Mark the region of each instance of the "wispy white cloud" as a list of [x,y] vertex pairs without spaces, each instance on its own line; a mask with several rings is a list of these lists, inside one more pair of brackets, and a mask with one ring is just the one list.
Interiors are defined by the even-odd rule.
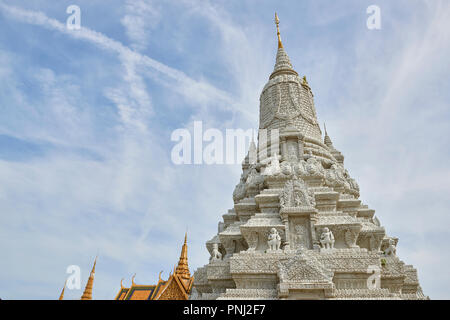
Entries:
[[127,0],[125,6],[126,15],[120,20],[126,29],[127,34],[131,41],[133,42],[131,46],[138,51],[142,51],[147,47],[149,40],[152,36],[151,31],[158,25],[161,15],[158,8],[155,6],[154,1],[148,0]]
[[141,70],[153,79],[161,82],[193,102],[202,104],[215,102],[214,106],[243,113],[245,115],[250,115],[243,110],[238,109],[233,100],[227,93],[213,86],[206,82],[193,80],[181,71],[174,69],[147,56],[139,53],[108,37],[103,34],[82,26],[80,30],[70,30],[66,28],[66,25],[55,19],[47,17],[44,13],[25,10],[20,8],[0,3],[0,8],[9,18],[13,18],[26,23],[37,25],[63,33],[75,38],[86,40],[99,46],[105,49],[114,51],[123,59],[148,68],[148,70]]

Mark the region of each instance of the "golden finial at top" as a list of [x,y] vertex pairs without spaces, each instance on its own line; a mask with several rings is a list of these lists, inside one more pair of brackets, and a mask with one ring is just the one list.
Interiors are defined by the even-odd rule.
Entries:
[[96,256],[88,281],[87,281],[85,289],[81,298],[81,300],[92,300],[92,295],[93,285],[95,273],[96,263],[98,256]]
[[281,37],[279,29],[279,21],[280,23],[278,16],[276,12],[275,13],[275,22],[277,29],[278,44],[278,48],[283,48],[282,41],[281,42]]
[[308,82],[305,75],[304,77],[303,75],[303,80],[302,84],[308,86],[309,86]]
[[67,282],[67,279],[64,284],[64,286],[60,295],[59,300],[63,300],[64,298],[64,294]]

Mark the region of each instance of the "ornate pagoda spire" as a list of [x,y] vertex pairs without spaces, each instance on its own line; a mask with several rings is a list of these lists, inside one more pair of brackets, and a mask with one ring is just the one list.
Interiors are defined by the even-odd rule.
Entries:
[[65,289],[67,281],[67,279],[65,282],[59,298],[59,300],[63,300],[64,296]]
[[190,278],[190,274],[188,266],[187,245],[187,232],[186,232],[183,246],[182,247],[180,258],[178,264],[174,273],[175,273],[179,276],[184,279],[188,279]]
[[83,294],[81,298],[81,300],[92,300],[92,293],[94,278],[97,258],[96,256],[93,267],[92,269],[88,280]]
[[293,68],[288,55],[287,54],[284,49],[281,39],[279,27],[279,19],[277,13],[275,13],[275,22],[277,30],[278,44],[278,48],[275,66],[270,78],[271,79],[277,75],[280,74],[291,74],[298,75],[298,74]]
[[330,137],[329,137],[327,132],[325,122],[324,124],[324,132],[325,130],[324,144],[328,146],[329,148],[333,148],[333,145]]
[[331,153],[339,163],[343,164],[344,162],[344,157],[342,153],[334,147],[332,141],[327,132],[325,122],[324,124],[324,130],[325,132],[324,143],[329,149],[329,150]]

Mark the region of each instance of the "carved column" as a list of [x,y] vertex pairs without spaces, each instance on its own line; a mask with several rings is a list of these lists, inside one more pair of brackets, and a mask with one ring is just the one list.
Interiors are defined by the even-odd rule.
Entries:
[[320,244],[318,236],[317,238],[315,223],[317,222],[317,218],[315,214],[311,214],[310,219],[311,234],[313,250],[314,249],[320,248]]
[[285,226],[285,241],[283,249],[289,250],[290,248],[290,242],[289,237],[290,239],[289,222],[288,217],[287,215],[282,218],[282,221]]
[[282,161],[288,160],[287,159],[287,151],[286,138],[284,137],[279,138],[281,139],[281,149]]

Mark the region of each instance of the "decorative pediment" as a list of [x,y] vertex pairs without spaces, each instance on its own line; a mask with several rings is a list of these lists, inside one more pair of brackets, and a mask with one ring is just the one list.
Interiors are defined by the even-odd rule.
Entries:
[[308,207],[315,207],[315,202],[314,193],[310,190],[308,188],[305,182],[299,178],[295,177],[292,179],[287,181],[280,195],[280,208]]
[[278,268],[278,274],[281,283],[285,282],[292,283],[332,283],[333,272],[322,265],[318,260],[314,259],[312,260],[302,254],[293,258],[280,261]]

